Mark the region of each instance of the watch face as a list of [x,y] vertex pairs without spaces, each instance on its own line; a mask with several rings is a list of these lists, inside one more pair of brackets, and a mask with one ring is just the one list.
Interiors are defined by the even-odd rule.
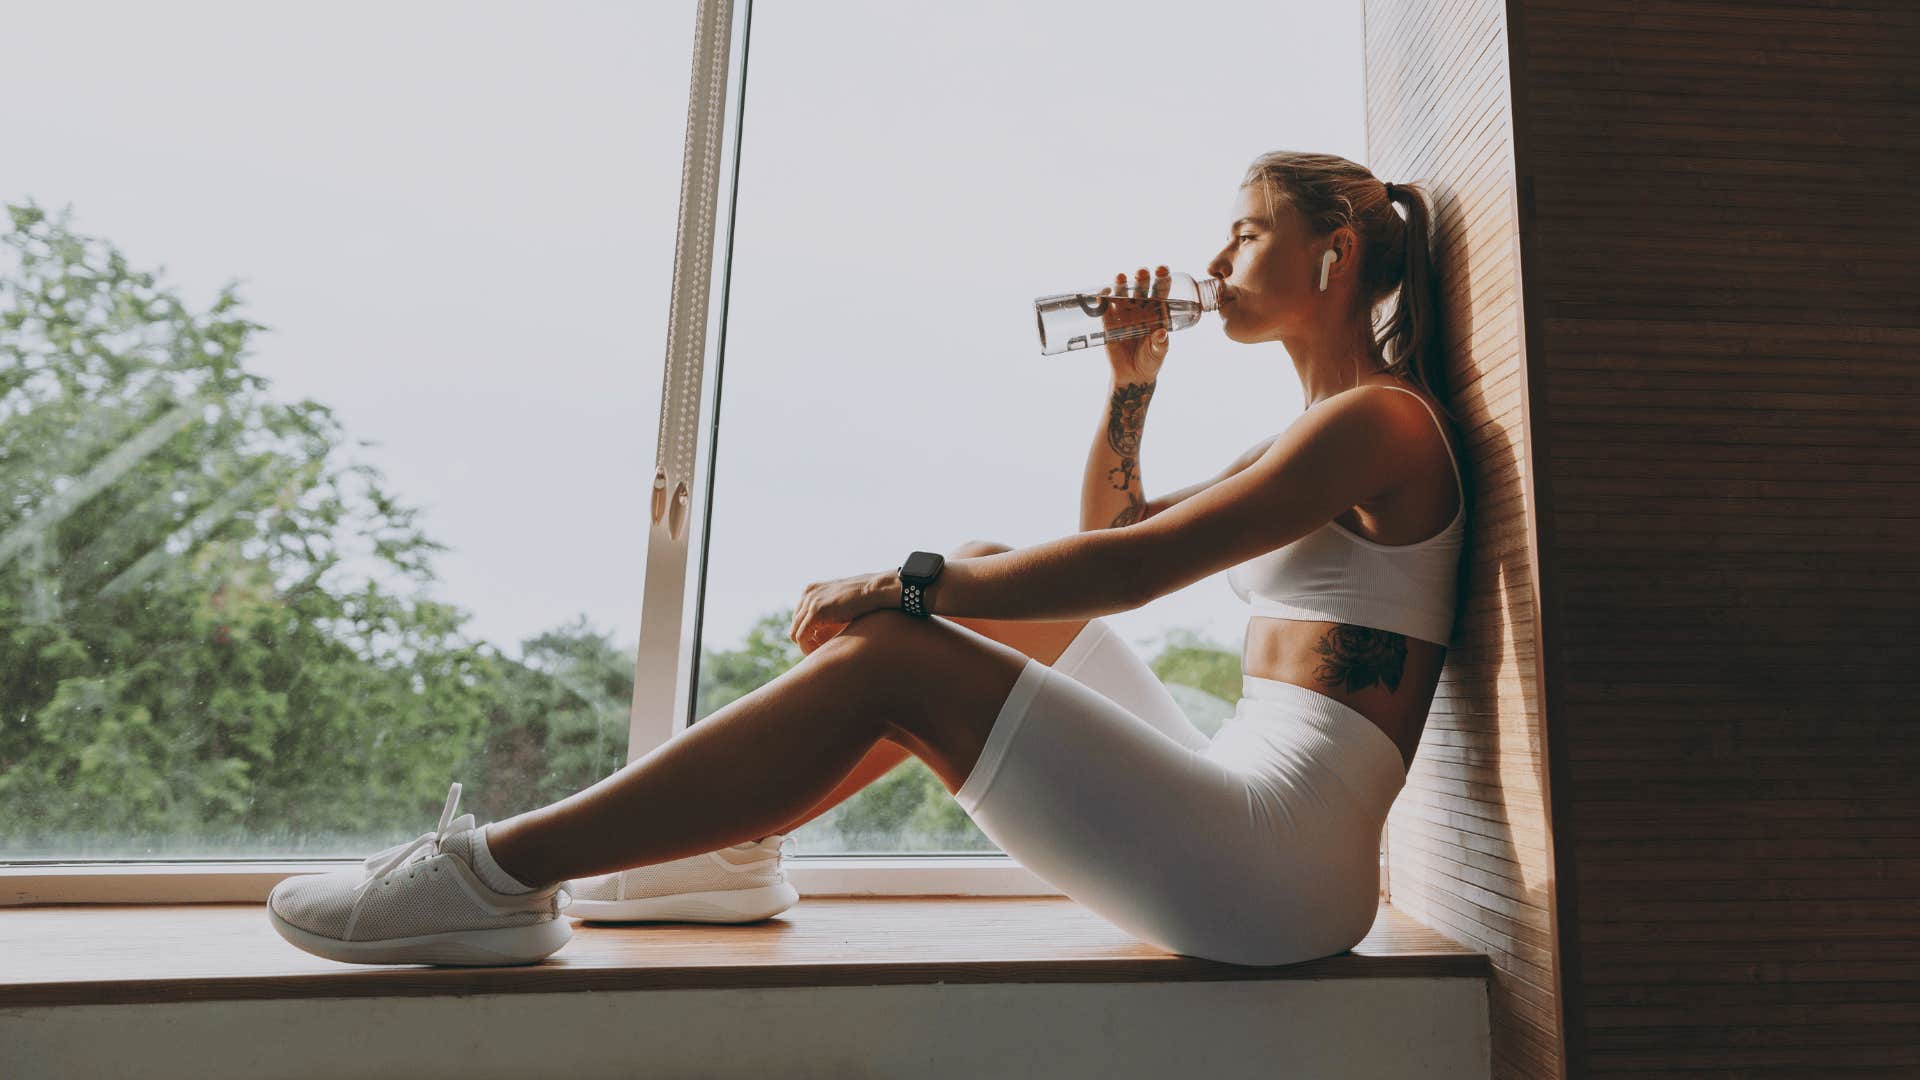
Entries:
[[934,575],[943,567],[944,558],[936,553],[915,551],[909,556],[901,568],[902,579],[908,581],[923,582]]

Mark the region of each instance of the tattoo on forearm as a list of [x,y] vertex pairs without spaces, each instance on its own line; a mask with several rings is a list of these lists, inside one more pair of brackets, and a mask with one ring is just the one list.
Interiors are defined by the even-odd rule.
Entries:
[[1315,676],[1323,685],[1353,691],[1383,683],[1390,691],[1397,690],[1404,673],[1407,652],[1406,637],[1401,634],[1346,624],[1341,624],[1325,634],[1315,646],[1315,651],[1325,658],[1315,672]]
[[1145,413],[1156,386],[1155,382],[1127,383],[1116,388],[1111,398],[1108,431],[1109,446],[1120,456],[1120,465],[1108,472],[1113,488],[1127,492],[1130,504],[1114,520],[1114,526],[1130,524],[1143,516],[1145,503],[1140,493],[1135,490],[1138,462],[1137,458],[1143,430]]
[[1137,454],[1143,425],[1144,414],[1156,386],[1155,382],[1125,384],[1116,388],[1111,399],[1108,433],[1110,446],[1124,458]]

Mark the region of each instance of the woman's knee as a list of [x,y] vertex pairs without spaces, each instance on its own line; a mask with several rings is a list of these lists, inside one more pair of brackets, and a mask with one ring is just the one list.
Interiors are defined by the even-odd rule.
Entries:
[[962,544],[946,554],[948,558],[971,558],[1007,552],[1013,550],[1010,546],[993,542],[974,540]]

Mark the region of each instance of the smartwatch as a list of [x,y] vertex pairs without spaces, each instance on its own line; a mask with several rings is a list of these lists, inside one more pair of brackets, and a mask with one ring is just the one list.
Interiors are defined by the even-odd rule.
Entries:
[[944,556],[936,552],[913,551],[898,569],[902,583],[901,609],[910,614],[922,617],[930,616],[925,604],[925,588],[936,580],[944,568]]

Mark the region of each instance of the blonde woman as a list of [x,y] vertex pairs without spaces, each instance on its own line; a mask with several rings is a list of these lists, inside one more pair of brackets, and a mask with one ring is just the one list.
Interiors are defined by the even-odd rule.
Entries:
[[[580,878],[742,850],[797,829],[913,754],[929,765],[990,840],[1045,881],[1134,937],[1172,952],[1243,965],[1289,964],[1341,952],[1365,937],[1377,911],[1379,834],[1418,745],[1453,625],[1467,499],[1442,395],[1430,214],[1423,196],[1338,156],[1280,151],[1257,158],[1241,182],[1207,273],[1222,283],[1224,335],[1244,345],[1279,344],[1293,363],[1308,408],[1210,480],[1147,500],[1138,470],[1145,413],[1169,347],[1163,331],[1108,345],[1111,399],[1087,462],[1080,532],[1020,549],[975,542],[942,557],[919,551],[899,567],[806,586],[789,633],[807,655],[796,666],[598,783],[562,800],[484,827],[454,816],[457,783],[437,829],[367,860],[364,871],[288,878],[268,898],[274,928],[299,947],[339,960],[376,963],[537,963],[571,937],[562,912]],[[1134,609],[1222,571],[1248,611],[1241,700],[1217,736],[1207,738],[1101,616]],[[1149,320],[1164,268],[1115,277],[1109,325]]]

